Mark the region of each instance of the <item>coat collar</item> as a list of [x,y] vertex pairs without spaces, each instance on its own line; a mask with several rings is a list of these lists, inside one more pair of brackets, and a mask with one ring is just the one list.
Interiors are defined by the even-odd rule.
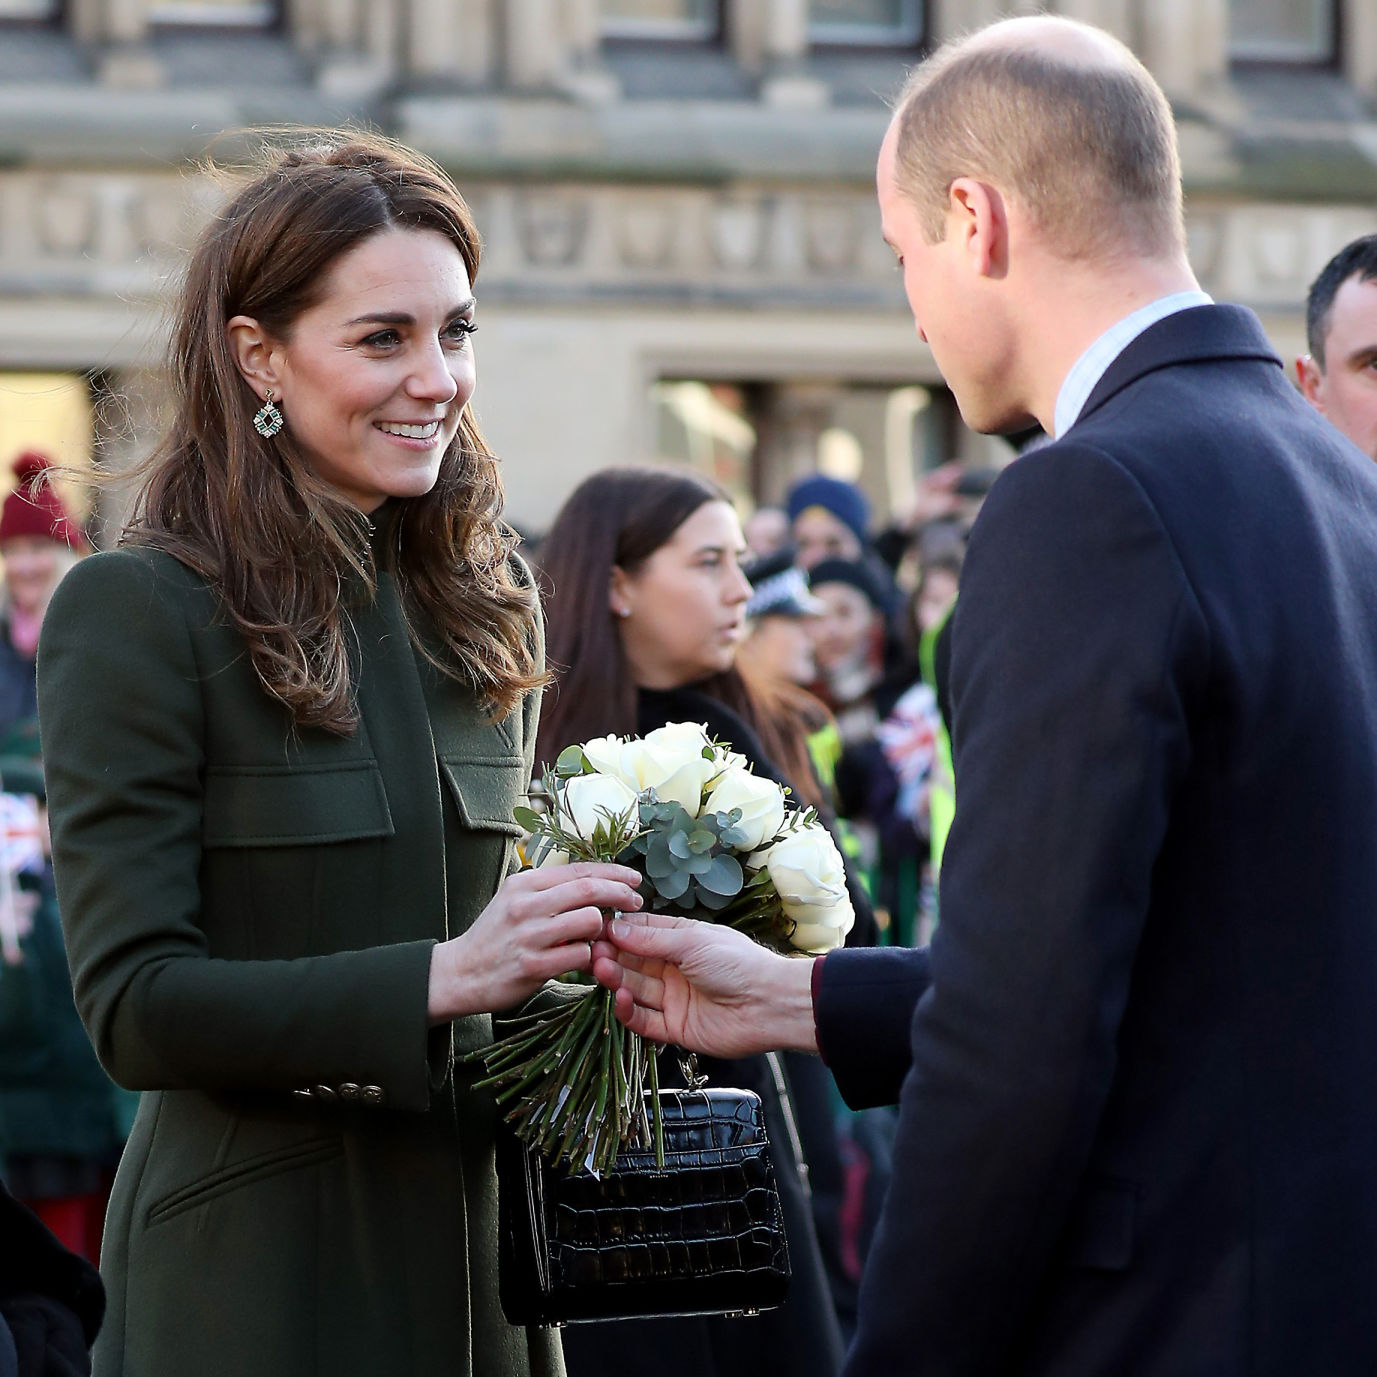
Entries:
[[1153,371],[1179,364],[1230,359],[1250,359],[1284,366],[1267,339],[1255,314],[1247,308],[1230,305],[1202,305],[1177,312],[1154,324],[1132,341],[1108,368],[1091,393],[1075,424],[1079,423],[1123,389]]

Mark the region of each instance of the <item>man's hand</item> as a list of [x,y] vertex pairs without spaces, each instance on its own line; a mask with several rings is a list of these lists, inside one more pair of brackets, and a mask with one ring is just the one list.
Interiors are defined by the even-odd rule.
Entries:
[[593,974],[602,984],[616,991],[616,1016],[633,1031],[661,1042],[672,1042],[703,1054],[730,1058],[776,1049],[817,1050],[811,991],[812,961],[776,955],[733,929],[676,917],[632,912],[612,922],[605,939],[594,944]]

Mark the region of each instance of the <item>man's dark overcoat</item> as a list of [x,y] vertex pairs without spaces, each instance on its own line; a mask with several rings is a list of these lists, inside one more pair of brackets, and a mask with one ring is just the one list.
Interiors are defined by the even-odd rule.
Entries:
[[998,481],[973,531],[954,631],[952,674],[958,807],[941,877],[941,923],[929,954],[837,953],[825,962],[818,1005],[822,1049],[853,1103],[900,1097],[901,1121],[884,1221],[867,1267],[849,1377],[1370,1377],[1377,1369],[1377,469],[1295,394],[1253,316],[1239,308],[1207,306],[1173,315],[1149,328],[1111,364],[1077,422],[1056,442],[1015,462]]

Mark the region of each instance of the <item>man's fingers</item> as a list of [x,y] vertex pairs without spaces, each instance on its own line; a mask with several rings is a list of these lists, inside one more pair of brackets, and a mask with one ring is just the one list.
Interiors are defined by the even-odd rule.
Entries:
[[658,1011],[650,1009],[636,1003],[627,989],[620,989],[614,997],[614,1010],[619,1020],[633,1032],[658,1042],[664,1043],[670,1040],[663,1015]]
[[623,965],[620,979],[619,988],[628,991],[637,1004],[657,1010],[663,1010],[665,999],[665,986],[663,980],[655,976]]
[[635,956],[678,962],[685,953],[687,942],[691,939],[692,925],[688,919],[655,914],[635,913],[621,916],[611,924],[610,933],[613,940],[622,951]]

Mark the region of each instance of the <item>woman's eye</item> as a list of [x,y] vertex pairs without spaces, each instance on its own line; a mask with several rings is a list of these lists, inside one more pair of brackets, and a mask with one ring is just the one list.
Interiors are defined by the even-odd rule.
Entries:
[[384,329],[368,336],[362,341],[365,346],[376,348],[388,348],[399,342],[401,335],[394,329]]
[[473,321],[465,319],[460,319],[451,323],[447,328],[445,333],[448,338],[462,344],[466,338],[474,334],[478,328],[477,324]]

